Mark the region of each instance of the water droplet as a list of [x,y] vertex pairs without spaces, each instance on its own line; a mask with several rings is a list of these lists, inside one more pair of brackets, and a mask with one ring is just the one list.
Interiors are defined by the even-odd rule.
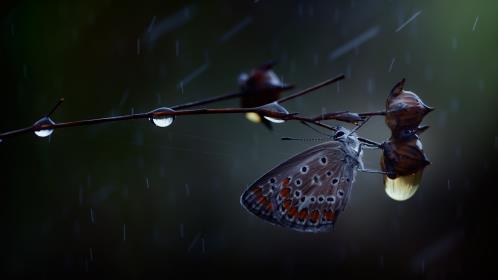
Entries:
[[[41,128],[42,128],[45,126],[52,125],[56,124],[48,117],[44,117],[36,122],[35,123],[33,126]],[[55,130],[51,129],[42,129],[34,131],[35,134],[40,137],[46,137],[50,136],[53,132]]]
[[[265,79],[267,86],[272,87],[281,87],[285,85],[283,81],[283,78],[281,79],[277,76],[275,72],[271,70],[269,70],[264,74],[266,74]],[[292,61],[291,64],[293,63]]]
[[238,78],[238,82],[240,86],[242,86],[246,83],[249,78],[249,75],[246,73],[241,73]]
[[174,116],[168,115],[162,115],[162,113],[173,112],[175,111],[169,108],[163,107],[155,110],[151,112],[154,115],[150,119],[156,126],[161,127],[166,127],[170,126],[173,122],[174,120]]
[[[289,114],[289,113],[283,106],[276,102],[273,102],[260,107],[262,109],[274,112]],[[264,116],[264,118],[274,123],[282,123],[286,121],[284,120],[267,116]]]

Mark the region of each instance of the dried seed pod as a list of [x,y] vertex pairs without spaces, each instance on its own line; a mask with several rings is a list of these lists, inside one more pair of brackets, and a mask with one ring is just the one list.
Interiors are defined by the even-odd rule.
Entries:
[[408,141],[403,141],[392,139],[383,143],[382,145],[383,149],[383,157],[381,161],[382,170],[388,173],[388,177],[393,179],[399,176],[404,176],[412,174],[430,164],[422,149],[422,144],[418,137],[412,137],[414,138]]
[[[278,77],[272,69],[276,62],[269,62],[258,68],[252,70],[250,74],[242,73],[239,77],[239,85],[243,94],[241,98],[241,107],[246,108],[257,107],[274,102],[279,99],[282,92],[292,89],[294,86],[283,83]],[[259,123],[261,122],[270,129],[272,128],[271,122],[263,118],[258,113],[249,113],[245,115],[247,119],[253,122]]]
[[418,95],[412,92],[403,90],[405,79],[403,79],[394,86],[386,102],[386,112],[385,121],[387,125],[391,130],[393,139],[407,139],[416,134],[420,130],[419,125],[426,114],[427,114],[434,109],[425,105]]
[[393,199],[401,201],[410,198],[417,190],[422,177],[423,169],[430,163],[423,151],[421,142],[416,135],[407,140],[400,140],[392,139],[382,144],[383,152],[381,159],[381,169],[388,174],[384,176],[384,182],[386,193]]

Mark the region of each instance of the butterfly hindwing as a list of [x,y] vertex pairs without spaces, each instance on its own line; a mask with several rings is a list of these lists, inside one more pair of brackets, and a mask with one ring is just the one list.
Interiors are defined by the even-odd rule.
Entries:
[[357,161],[343,142],[331,141],[313,147],[295,156],[276,167],[260,178],[241,195],[241,203],[250,212],[272,223],[300,231],[314,232],[331,230],[338,215],[344,208],[349,198],[356,170]]

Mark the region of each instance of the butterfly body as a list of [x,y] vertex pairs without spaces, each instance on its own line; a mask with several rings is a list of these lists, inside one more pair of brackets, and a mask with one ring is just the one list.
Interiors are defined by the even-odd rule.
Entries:
[[362,155],[358,139],[355,134],[350,134],[347,129],[341,128],[336,133],[333,140],[310,148],[284,162],[268,172],[245,190],[241,197],[241,204],[251,213],[273,224],[305,232],[331,231],[339,213],[343,211],[350,197],[352,187],[358,167],[363,167],[361,159]]

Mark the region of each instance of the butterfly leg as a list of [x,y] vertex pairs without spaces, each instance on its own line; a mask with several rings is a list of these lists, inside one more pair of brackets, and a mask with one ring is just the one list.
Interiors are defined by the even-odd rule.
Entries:
[[374,173],[379,174],[388,175],[388,173],[381,170],[366,169],[362,167],[364,166],[360,166],[358,169],[358,171],[368,173]]

